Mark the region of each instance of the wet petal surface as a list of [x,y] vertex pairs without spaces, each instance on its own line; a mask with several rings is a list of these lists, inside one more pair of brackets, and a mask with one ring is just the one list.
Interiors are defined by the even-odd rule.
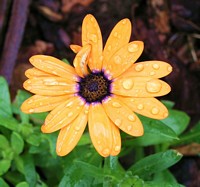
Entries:
[[[131,24],[129,20],[130,19],[124,19],[117,23],[117,24],[113,29],[108,38],[103,51],[103,67],[106,67],[106,64],[109,64],[110,59],[112,55],[122,47],[128,43],[130,39],[131,31]],[[127,34],[124,34],[125,33]]]
[[113,122],[116,126],[128,134],[129,134],[133,136],[142,136],[143,134],[143,127],[138,117],[119,99],[118,99],[115,97],[110,97],[110,98],[106,100],[103,102],[103,106],[106,112],[109,117]]
[[33,93],[40,95],[52,96],[69,94],[71,93],[75,93],[77,89],[76,88],[76,83],[73,81],[61,77],[57,77],[55,76],[53,77],[40,77],[28,79],[28,80],[24,82],[23,87],[27,90]]
[[89,61],[89,65],[90,69],[96,71],[100,71],[102,67],[102,50],[103,48],[101,31],[97,22],[95,18],[90,14],[84,18],[82,26],[82,43],[83,47],[86,45],[90,44],[92,49],[91,48],[91,53]]
[[88,106],[84,106],[81,112],[76,119],[72,121],[69,125],[65,127],[60,130],[59,135],[57,141],[56,150],[58,155],[60,156],[64,156],[71,152],[74,147],[76,146],[82,135],[85,129],[87,123],[88,117]]
[[167,75],[172,72],[172,66],[169,64],[165,62],[159,61],[144,61],[146,62],[141,62],[133,64],[128,70],[121,75],[122,76],[129,76],[142,77],[144,76],[154,78],[161,78]]
[[90,105],[89,112],[89,118],[88,120],[89,130],[92,142],[94,146],[98,153],[104,157],[106,157],[110,155],[111,154],[112,142],[112,133],[111,128],[110,121],[103,108],[101,104],[93,104],[95,105]]
[[144,116],[146,116],[155,119],[163,119],[167,117],[168,115],[168,111],[166,107],[158,100],[154,98],[138,98],[124,97],[120,97],[121,100],[133,111]]
[[124,72],[131,66],[133,65],[133,64],[140,56],[141,55],[144,48],[143,42],[139,41],[134,41],[130,43],[129,43],[121,48],[110,58],[109,62],[106,63],[104,67],[104,71],[108,74],[113,78],[117,77],[118,76]]
[[157,79],[152,79],[148,77],[122,77],[120,78],[115,80],[112,85],[112,93],[119,95],[125,96],[138,97],[150,97],[161,96],[165,95],[170,92],[171,89],[169,85],[165,82],[161,80]]
[[77,76],[73,67],[69,65],[58,59],[51,56],[41,55],[36,55],[34,56],[33,56],[29,59],[31,64],[42,71],[55,75],[66,78],[67,79],[77,81]]
[[46,112],[52,110],[57,106],[69,99],[69,98],[74,96],[70,95],[66,95],[53,97],[51,96],[45,96],[35,95],[31,97],[24,102],[21,107],[21,110],[26,113],[33,113]]
[[58,130],[64,127],[72,122],[80,113],[83,107],[84,103],[79,97],[76,97],[74,96],[62,104],[58,106],[53,110],[49,113],[45,120],[45,122],[41,129],[43,133],[50,133]]

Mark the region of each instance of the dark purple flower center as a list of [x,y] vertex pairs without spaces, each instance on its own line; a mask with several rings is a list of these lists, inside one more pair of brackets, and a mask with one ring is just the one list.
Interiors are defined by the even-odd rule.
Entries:
[[96,102],[100,102],[106,97],[111,95],[110,91],[111,89],[111,81],[107,79],[107,78],[103,72],[94,72],[96,73],[91,73],[86,76],[85,77],[80,79],[79,84],[79,88],[78,93],[85,101],[89,103]]

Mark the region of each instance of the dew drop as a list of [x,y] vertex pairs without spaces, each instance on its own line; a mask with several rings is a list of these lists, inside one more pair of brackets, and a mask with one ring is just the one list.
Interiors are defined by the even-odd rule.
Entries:
[[131,121],[135,121],[135,116],[131,114],[128,116],[129,121],[130,120]]
[[116,31],[114,34],[114,37],[117,37],[118,35],[118,33]]
[[138,110],[142,110],[144,108],[143,104],[138,104],[137,107]]
[[31,82],[31,80],[28,80],[27,83],[30,84]]
[[86,110],[84,112],[85,114],[89,114],[87,113],[90,111]]
[[34,109],[29,109],[29,112],[32,113],[34,112]]
[[122,83],[123,88],[127,90],[129,90],[133,87],[134,83],[132,79],[125,79]]
[[118,34],[118,39],[120,39],[121,38],[121,34]]
[[74,101],[70,101],[70,102],[66,104],[66,107],[68,107],[72,106],[73,102]]
[[69,112],[68,115],[68,117],[71,117],[73,114],[73,112]]
[[53,74],[57,75],[59,74],[55,71],[52,71]]
[[128,51],[132,53],[133,52],[139,51],[138,50],[138,45],[136,44],[130,44],[128,47]]
[[111,51],[112,48],[110,44],[108,47],[108,51]]
[[172,67],[170,66],[168,66],[167,69],[170,73],[172,71]]
[[155,107],[153,109],[152,107],[151,113],[155,115],[159,113],[159,109]]
[[163,115],[164,119],[165,118],[169,115],[168,114],[166,111]]
[[75,126],[75,130],[78,131],[80,130],[80,127],[79,126]]
[[135,66],[135,70],[138,72],[142,71],[144,68],[143,64],[139,64]]
[[120,64],[121,62],[121,57],[119,56],[115,56],[114,59],[114,61],[116,64]]
[[157,64],[153,64],[153,68],[156,70],[157,70],[161,67]]
[[33,103],[33,100],[32,99],[28,100],[27,104],[28,103],[29,104]]
[[125,18],[122,22],[122,24],[126,24],[127,20]]
[[146,83],[146,88],[147,92],[152,93],[156,93],[160,91],[162,87],[162,84],[157,80],[151,80]]
[[120,146],[115,146],[114,150],[117,152],[120,151]]
[[150,73],[151,76],[155,75],[155,72],[153,71],[151,72]]
[[101,141],[98,140],[97,143],[98,144],[100,145]]
[[109,148],[108,150],[107,148],[103,150],[103,154],[106,155],[110,154],[109,153]]
[[130,124],[128,127],[127,125],[127,130],[130,131],[131,131],[132,127]]
[[121,107],[121,104],[117,102],[113,102],[112,105],[112,106],[117,108]]
[[118,126],[120,126],[122,123],[121,119],[117,119],[113,122]]
[[87,35],[89,39],[95,43],[97,42],[97,36],[94,34],[87,33],[89,34]]

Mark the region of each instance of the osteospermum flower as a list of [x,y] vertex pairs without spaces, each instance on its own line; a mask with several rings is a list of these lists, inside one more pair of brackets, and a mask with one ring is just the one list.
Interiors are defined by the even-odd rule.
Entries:
[[40,130],[45,133],[51,133],[60,129],[56,149],[58,155],[62,156],[67,154],[75,147],[83,133],[88,122],[90,136],[93,144],[98,153],[105,157],[119,154],[121,147],[120,129],[128,134],[136,137],[143,135],[143,127],[136,113],[152,118],[158,119],[162,119],[168,116],[168,111],[164,105],[153,97],[165,95],[170,91],[170,86],[159,78],[164,77],[172,71],[172,67],[167,63],[160,61],[147,61],[133,64],[141,54],[144,47],[142,41],[134,41],[129,43],[131,32],[131,24],[129,19],[123,19],[113,29],[103,49],[101,32],[98,24],[95,18],[91,15],[87,15],[83,20],[82,29],[82,46],[75,45],[71,45],[72,50],[77,53],[73,63],[73,67],[51,56],[39,55],[30,57],[30,62],[34,67],[26,71],[25,74],[29,79],[24,82],[24,88],[29,91],[35,94],[24,102],[21,108],[23,112],[28,113],[51,111],[48,115]]

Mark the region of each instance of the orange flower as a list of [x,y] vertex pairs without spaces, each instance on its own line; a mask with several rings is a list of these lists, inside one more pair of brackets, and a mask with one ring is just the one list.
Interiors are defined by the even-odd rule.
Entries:
[[91,15],[87,15],[83,20],[82,31],[82,47],[77,45],[71,45],[72,50],[77,53],[73,63],[73,67],[51,56],[40,55],[36,55],[30,58],[30,62],[34,67],[24,72],[29,79],[24,84],[25,89],[35,94],[24,102],[21,108],[23,112],[28,113],[51,111],[47,117],[41,129],[43,133],[51,133],[60,129],[56,149],[58,155],[63,156],[69,153],[75,147],[83,133],[88,122],[90,136],[93,144],[99,154],[105,157],[119,154],[121,147],[120,129],[133,136],[143,136],[143,127],[135,112],[151,118],[162,119],[168,116],[168,112],[165,106],[153,97],[165,95],[170,92],[170,86],[159,78],[164,77],[172,71],[172,67],[167,63],[160,61],[147,61],[133,64],[141,54],[144,47],[142,41],[134,41],[129,43],[131,32],[131,24],[129,19],[123,19],[113,29],[103,50],[101,31],[95,18]]

